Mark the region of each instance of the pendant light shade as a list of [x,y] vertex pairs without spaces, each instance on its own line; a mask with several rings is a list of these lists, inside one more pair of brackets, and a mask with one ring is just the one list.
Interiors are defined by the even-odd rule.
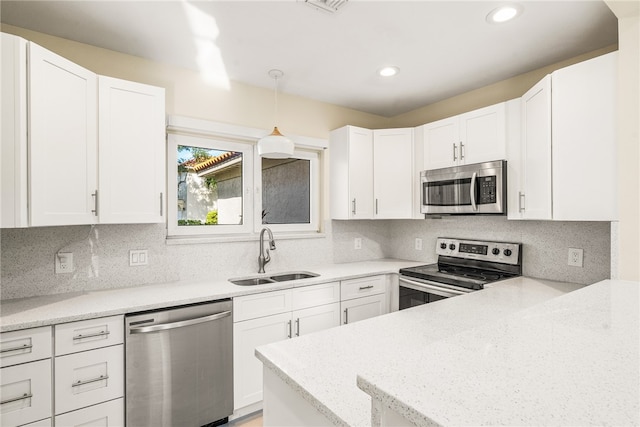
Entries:
[[[258,153],[260,157],[279,159],[288,158],[293,155],[294,145],[290,139],[281,134],[276,125],[274,127],[273,132],[258,141]],[[283,76],[283,72],[279,70],[270,70],[268,75],[275,80],[275,119],[277,123],[277,89],[278,79]]]

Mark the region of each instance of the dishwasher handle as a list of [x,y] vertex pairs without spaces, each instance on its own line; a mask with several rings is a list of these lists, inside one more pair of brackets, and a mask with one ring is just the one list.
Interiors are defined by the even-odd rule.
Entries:
[[231,311],[226,311],[202,317],[169,323],[159,324],[150,326],[132,327],[128,330],[132,334],[150,333],[167,330],[199,324],[220,319],[231,315]]

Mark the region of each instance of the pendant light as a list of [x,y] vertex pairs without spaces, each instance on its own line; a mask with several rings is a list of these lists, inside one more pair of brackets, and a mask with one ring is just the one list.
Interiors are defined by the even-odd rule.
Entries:
[[[289,158],[293,155],[294,145],[290,139],[281,134],[276,125],[274,126],[273,133],[262,138],[258,142],[258,153],[260,157],[279,159]],[[268,72],[269,76],[275,80],[275,120],[277,123],[277,103],[278,79],[283,78],[283,73],[281,70],[273,69]]]

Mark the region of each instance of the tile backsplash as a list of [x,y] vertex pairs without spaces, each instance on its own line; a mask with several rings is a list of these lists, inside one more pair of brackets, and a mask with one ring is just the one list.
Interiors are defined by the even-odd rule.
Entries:
[[[161,224],[146,225],[112,225],[49,227],[22,229],[1,229],[0,250],[0,300],[40,295],[123,287],[141,284],[251,275],[257,272],[258,240],[189,244],[167,244],[165,227]],[[507,221],[504,217],[470,216],[420,220],[326,221],[324,235],[316,238],[298,239],[276,239],[277,250],[272,253],[272,261],[267,266],[267,271],[306,269],[328,264],[386,258],[397,258],[430,263],[436,260],[434,249],[437,236],[523,242],[524,275],[533,277],[589,284],[610,277],[610,222]],[[56,252],[73,252],[75,272],[55,275],[54,264]],[[149,265],[129,267],[129,253],[130,249],[148,249]],[[567,266],[567,251],[569,247],[584,249],[584,268]],[[415,250],[415,237],[423,240],[423,250]],[[361,238],[362,249],[354,249],[354,238]]]

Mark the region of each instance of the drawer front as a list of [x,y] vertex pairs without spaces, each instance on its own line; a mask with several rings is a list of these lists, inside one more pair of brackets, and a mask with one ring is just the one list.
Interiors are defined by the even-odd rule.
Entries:
[[122,427],[125,425],[124,418],[124,398],[118,399],[81,409],[61,415],[55,416],[55,422],[56,426],[73,427]]
[[123,343],[124,331],[124,321],[123,316],[106,317],[57,325],[55,327],[55,355],[57,356],[109,346]]
[[2,368],[22,363],[26,363],[51,357],[52,351],[51,345],[52,341],[52,332],[50,326],[9,332],[0,334],[0,366]]
[[26,364],[2,368],[0,372],[1,381],[0,394],[0,425],[6,427],[22,425],[51,417],[51,380],[52,376],[51,365],[51,358]]
[[332,282],[323,284],[302,287],[293,289],[292,299],[293,297],[293,310],[295,310],[312,307],[339,302],[340,300],[340,282]]
[[386,275],[380,275],[378,276],[368,277],[346,280],[341,282],[341,300],[345,300],[383,293],[386,291]]
[[48,418],[43,420],[42,420],[31,423],[21,426],[22,427],[53,427],[52,418]]
[[55,358],[55,415],[60,414],[124,396],[124,352],[123,345],[116,346],[63,356]]
[[284,313],[292,310],[292,293],[291,289],[269,292],[238,297],[233,299],[233,310],[234,322],[257,318],[277,314]]

